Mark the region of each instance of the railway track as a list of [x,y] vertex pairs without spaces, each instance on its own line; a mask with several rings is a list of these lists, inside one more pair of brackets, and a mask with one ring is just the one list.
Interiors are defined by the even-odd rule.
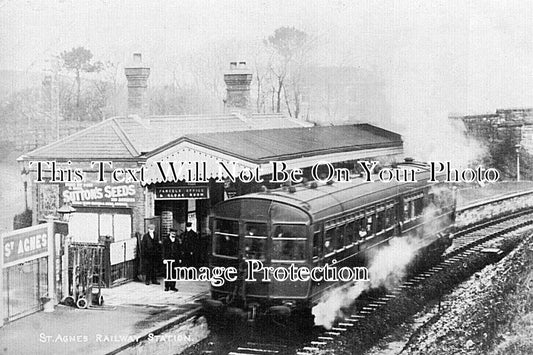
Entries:
[[[415,287],[426,280],[447,269],[459,267],[472,255],[486,249],[488,243],[499,237],[505,237],[505,235],[513,232],[524,231],[533,229],[533,211],[529,209],[511,214],[461,230],[454,237],[452,246],[446,251],[441,262],[427,270],[409,278],[397,286],[389,290],[382,296],[364,301],[362,306],[358,306],[356,311],[338,321],[331,329],[296,351],[296,355],[308,355],[315,354],[324,349],[339,336],[369,317],[377,310],[387,305],[389,301]],[[251,353],[247,355],[255,355],[258,353]]]
[[[400,284],[381,295],[356,301],[356,306],[352,307],[353,311],[342,319],[338,319],[332,328],[318,333],[313,340],[305,342],[303,346],[298,348],[281,344],[268,343],[259,341],[246,341],[232,348],[232,350],[224,353],[228,355],[259,355],[280,354],[313,355],[332,346],[336,338],[345,334],[369,317],[376,311],[385,306],[393,299],[413,288],[439,273],[451,268],[459,267],[471,255],[480,252],[486,248],[488,243],[499,237],[503,237],[507,234],[533,228],[533,209],[527,209],[499,217],[464,228],[454,235],[453,242],[443,255],[443,260],[429,269],[408,278]],[[218,354],[219,352],[207,350],[202,354]]]

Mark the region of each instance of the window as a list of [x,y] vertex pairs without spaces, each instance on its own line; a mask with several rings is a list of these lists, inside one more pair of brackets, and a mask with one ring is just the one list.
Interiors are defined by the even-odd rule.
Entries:
[[250,259],[265,260],[266,256],[265,256],[267,236],[267,227],[266,223],[251,223],[249,222],[245,224],[245,228],[246,232],[244,240],[244,258]]
[[377,212],[376,217],[376,233],[378,233],[385,229],[385,211],[383,208]]
[[72,216],[69,227],[74,242],[97,243],[100,241],[100,237],[111,237],[114,242],[120,241],[132,238],[132,219],[130,213],[117,213],[114,211],[108,210],[100,213],[94,212],[75,212]]
[[424,206],[423,201],[423,196],[418,198],[414,201],[415,209],[415,215],[417,216],[421,216],[423,213]]
[[321,252],[321,244],[320,239],[321,233],[320,231],[316,231],[314,232],[313,241],[313,257],[317,257],[320,256]]
[[403,208],[403,220],[406,221],[410,220],[410,202],[408,201],[404,201]]
[[324,241],[324,254],[328,254],[334,251],[335,245],[334,246],[335,240],[335,232],[336,232],[335,228],[331,228],[326,231]]
[[345,239],[344,232],[344,226],[339,226],[341,227],[337,227],[335,233],[337,237],[336,243],[336,249],[338,250],[343,248],[344,246]]
[[239,226],[237,221],[221,219],[215,219],[215,235],[213,243],[213,254],[220,256],[228,256],[234,258],[238,258],[239,246],[239,238],[238,234],[239,230]]
[[272,237],[272,251],[271,260],[305,260],[305,249],[307,238],[307,226],[303,225],[276,225]]
[[359,241],[360,240],[364,239],[367,235],[366,227],[365,222],[365,218],[362,216],[360,216],[356,221],[356,228],[357,228],[356,232],[358,236]]
[[366,236],[367,238],[372,236],[374,232],[373,228],[374,224],[375,215],[371,215],[366,217]]
[[352,244],[357,238],[355,235],[356,231],[355,220],[353,220],[347,224],[345,230],[345,245],[348,246]]
[[99,222],[99,217],[97,213],[79,213],[77,212],[72,215],[69,225],[69,233],[72,237],[74,242],[97,243],[99,238],[99,232],[98,228]]

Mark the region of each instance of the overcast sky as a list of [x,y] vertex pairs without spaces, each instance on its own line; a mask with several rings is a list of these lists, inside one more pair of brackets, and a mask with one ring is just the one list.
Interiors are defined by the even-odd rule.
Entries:
[[[401,115],[438,112],[489,112],[498,108],[533,106],[533,1],[527,1],[375,1],[159,1],[105,0],[67,1],[30,1],[0,0],[0,68],[41,72],[46,66],[45,60],[62,51],[80,45],[90,49],[97,59],[123,63],[136,51],[141,51],[145,60],[151,64],[154,81],[168,78],[168,66],[187,56],[208,53],[204,49],[216,43],[242,43],[254,46],[280,26],[294,26],[317,38],[318,45],[312,60],[319,65],[350,65],[376,71],[384,76],[393,107]],[[236,59],[242,58],[244,52],[235,54]]]

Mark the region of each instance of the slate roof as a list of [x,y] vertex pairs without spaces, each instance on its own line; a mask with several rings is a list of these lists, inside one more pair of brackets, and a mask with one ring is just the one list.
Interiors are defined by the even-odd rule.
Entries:
[[[367,124],[344,125],[321,127],[307,127],[276,129],[268,129],[257,131],[247,131],[198,134],[189,134],[171,144],[176,144],[182,141],[186,141],[218,151],[249,161],[259,164],[275,160],[286,160],[318,155],[351,151],[389,147],[402,147],[403,142],[400,135],[390,131]],[[160,150],[156,150],[151,154],[155,154]],[[159,149],[164,150],[165,146]]]
[[307,126],[312,126],[312,124],[288,118],[280,114],[253,114],[247,117],[237,114],[221,114],[217,115],[150,116],[147,120],[136,116],[120,117],[111,118],[81,131],[23,155],[20,159],[45,159],[56,160],[69,159],[76,160],[99,159],[130,160],[138,158],[144,153],[149,153],[176,140],[188,134],[210,133],[217,132],[231,132],[277,128],[289,128]]

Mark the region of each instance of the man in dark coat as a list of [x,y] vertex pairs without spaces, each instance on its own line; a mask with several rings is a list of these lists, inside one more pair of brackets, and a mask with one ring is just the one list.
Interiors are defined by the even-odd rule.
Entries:
[[200,241],[198,235],[192,228],[192,223],[188,222],[186,224],[186,231],[182,235],[183,242],[185,243],[185,266],[192,266],[197,267],[198,265],[199,257],[201,252],[200,247]]
[[[171,228],[169,236],[163,239],[163,258],[166,260],[174,260],[174,267],[181,265],[182,259],[182,253],[181,255],[182,248],[182,244],[180,240],[176,236],[176,230]],[[175,287],[176,281],[165,281],[165,292],[170,290],[175,291],[179,290]]]
[[159,238],[155,232],[155,226],[151,223],[148,227],[148,232],[143,235],[141,243],[141,255],[143,266],[144,271],[146,276],[145,280],[145,284],[149,286],[150,282],[157,285],[161,284],[157,280],[157,271],[161,264],[160,255],[160,246],[161,242]]

